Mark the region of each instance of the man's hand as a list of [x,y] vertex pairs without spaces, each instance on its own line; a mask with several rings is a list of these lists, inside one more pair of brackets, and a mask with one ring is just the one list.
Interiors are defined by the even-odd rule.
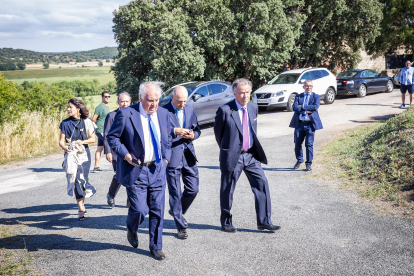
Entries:
[[112,163],[112,153],[108,153],[107,155],[106,153],[106,158],[108,162]]
[[[134,166],[138,166],[132,163],[132,157],[129,153],[125,155],[124,160],[128,162],[130,164]],[[140,166],[141,162],[141,161],[138,159],[137,161]]]
[[176,134],[182,137],[184,135],[188,132],[186,131],[182,128],[174,128],[174,130],[175,134]]
[[189,139],[193,139],[194,137],[194,132],[192,131],[190,131],[188,132],[180,137],[183,137],[181,138]]
[[169,160],[165,159],[167,166],[169,164]]

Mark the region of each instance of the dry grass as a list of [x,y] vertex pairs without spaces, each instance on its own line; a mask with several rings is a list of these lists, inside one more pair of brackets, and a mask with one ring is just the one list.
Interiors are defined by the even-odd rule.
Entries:
[[59,148],[58,143],[60,136],[59,124],[67,116],[65,111],[53,116],[46,116],[39,112],[27,112],[22,114],[21,118],[13,122],[5,123],[0,130],[0,164],[8,161],[35,156],[51,152]]

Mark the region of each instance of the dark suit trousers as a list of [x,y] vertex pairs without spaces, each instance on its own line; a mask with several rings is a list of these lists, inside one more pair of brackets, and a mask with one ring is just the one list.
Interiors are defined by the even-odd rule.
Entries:
[[299,126],[296,127],[294,132],[295,152],[296,158],[298,162],[302,162],[304,161],[303,157],[302,144],[305,139],[306,155],[306,164],[312,164],[313,156],[313,145],[315,133],[315,131],[313,127],[311,122],[300,122]]
[[127,218],[127,227],[130,232],[133,233],[137,232],[139,226],[144,220],[146,215],[149,213],[149,238],[150,242],[149,247],[150,250],[162,250],[162,239],[165,193],[165,175],[166,163],[163,159],[159,164],[153,165],[150,167],[143,167],[141,173],[133,186],[127,188],[127,194],[130,202],[130,206]]
[[[184,151],[182,162],[179,167],[172,168],[168,167],[167,170],[167,180],[169,192],[169,201],[171,210],[172,210],[176,226],[178,230],[186,227],[184,225],[183,214],[185,214],[189,208],[196,196],[198,192],[199,186],[199,177],[197,165],[191,153],[188,150]],[[184,186],[184,190],[185,191],[181,192],[181,186],[180,177],[182,176]]]
[[232,225],[232,216],[230,212],[232,206],[233,196],[236,184],[243,170],[244,171],[248,179],[255,198],[255,204],[257,220],[257,225],[271,225],[271,204],[269,188],[267,179],[261,166],[261,163],[255,159],[251,153],[245,153],[240,155],[239,159],[234,171],[222,171],[221,180],[220,198],[221,214],[221,225]]
[[[115,198],[120,188],[121,184],[116,178],[116,166],[117,162],[114,158],[112,161],[112,163],[113,169],[115,173],[115,175],[113,176],[111,184],[109,188],[108,194],[113,198]],[[116,157],[114,154],[113,156],[116,158]]]

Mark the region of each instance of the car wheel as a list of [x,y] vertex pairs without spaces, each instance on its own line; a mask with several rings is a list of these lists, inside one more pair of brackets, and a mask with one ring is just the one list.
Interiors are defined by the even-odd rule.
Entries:
[[325,94],[324,101],[325,104],[332,104],[335,100],[335,90],[331,87],[329,87],[326,92]]
[[288,110],[286,111],[293,112],[293,106],[296,94],[291,94],[288,99],[287,105],[286,109]]
[[391,93],[393,91],[394,87],[394,85],[392,81],[390,80],[388,80],[387,85],[385,92],[387,93]]
[[259,107],[259,111],[266,111],[267,109],[267,107],[265,106],[259,106],[258,109]]
[[358,97],[365,97],[367,93],[367,89],[365,85],[363,84],[362,84],[359,89],[357,96]]

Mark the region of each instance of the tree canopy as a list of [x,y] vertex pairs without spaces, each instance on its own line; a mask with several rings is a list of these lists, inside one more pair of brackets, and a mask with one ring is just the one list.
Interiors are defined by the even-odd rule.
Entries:
[[364,46],[365,41],[374,39],[379,33],[379,24],[382,18],[382,6],[378,0],[242,0],[172,0],[168,1],[136,0],[114,11],[113,29],[118,46],[118,55],[113,70],[118,86],[118,91],[130,91],[136,102],[139,83],[149,80],[165,81],[167,86],[192,80],[207,80],[218,79],[232,81],[239,77],[249,78],[256,87],[272,77],[277,73],[288,68],[323,65],[333,69],[336,65],[351,68],[358,60],[359,52]]

